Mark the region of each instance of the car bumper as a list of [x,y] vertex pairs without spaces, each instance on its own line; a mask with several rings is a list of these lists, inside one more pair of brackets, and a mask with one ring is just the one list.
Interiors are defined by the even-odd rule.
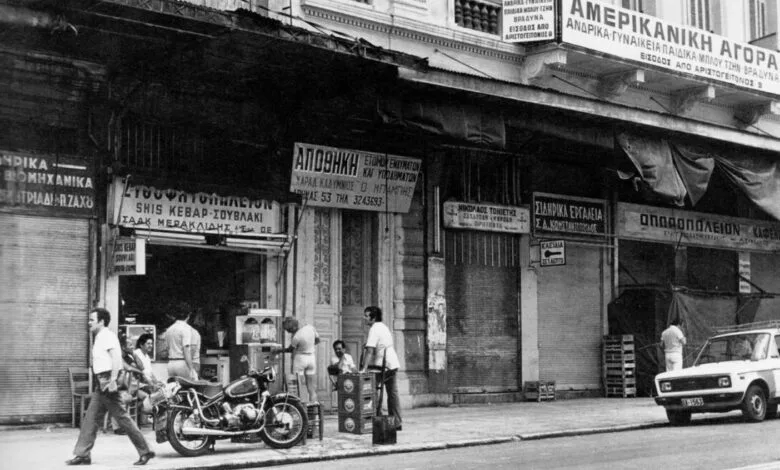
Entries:
[[[704,394],[696,395],[687,395],[683,397],[677,396],[676,397],[662,396],[655,397],[656,404],[663,406],[669,410],[682,410],[694,412],[721,411],[737,408],[741,404],[744,394],[741,392],[733,393]],[[684,406],[682,403],[682,398],[692,398],[694,397],[701,397],[704,403],[700,406]]]

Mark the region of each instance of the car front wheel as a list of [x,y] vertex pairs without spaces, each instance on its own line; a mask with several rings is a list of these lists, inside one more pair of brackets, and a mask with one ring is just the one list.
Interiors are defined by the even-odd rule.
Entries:
[[743,400],[742,409],[743,415],[746,420],[753,422],[759,422],[765,419],[767,412],[767,403],[766,396],[762,388],[757,385],[751,385],[748,389]]
[[666,410],[667,417],[670,423],[675,426],[681,426],[689,424],[691,420],[691,411],[682,411]]

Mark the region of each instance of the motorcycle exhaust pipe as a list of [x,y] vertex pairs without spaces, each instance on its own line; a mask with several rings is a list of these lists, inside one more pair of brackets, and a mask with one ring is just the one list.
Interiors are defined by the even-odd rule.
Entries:
[[181,432],[182,435],[191,436],[217,436],[228,437],[259,433],[263,429],[259,429],[247,431],[223,431],[214,429],[210,429],[190,427],[182,427]]

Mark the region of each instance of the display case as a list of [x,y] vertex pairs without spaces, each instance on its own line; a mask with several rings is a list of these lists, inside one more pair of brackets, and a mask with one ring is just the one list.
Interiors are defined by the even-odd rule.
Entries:
[[250,344],[279,343],[281,339],[281,311],[274,309],[266,309],[252,308],[248,310],[248,314],[236,316],[235,335],[235,345]]

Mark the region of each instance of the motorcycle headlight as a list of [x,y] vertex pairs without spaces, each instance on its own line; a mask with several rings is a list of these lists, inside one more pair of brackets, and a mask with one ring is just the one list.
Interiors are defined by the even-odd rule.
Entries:
[[718,377],[718,386],[724,388],[732,387],[731,386],[731,382],[730,377],[726,376],[722,377]]
[[672,390],[672,386],[671,382],[667,381],[665,381],[660,383],[660,390],[663,392],[671,392]]

